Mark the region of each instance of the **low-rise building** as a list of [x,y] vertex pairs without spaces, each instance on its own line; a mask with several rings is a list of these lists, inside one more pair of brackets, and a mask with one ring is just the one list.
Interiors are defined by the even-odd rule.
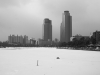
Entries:
[[94,34],[92,36],[95,40],[96,38],[96,43],[99,43],[100,45],[100,31],[96,31],[92,33]]
[[38,45],[43,47],[48,46],[52,46],[53,42],[54,41],[46,41],[42,39],[39,39],[38,41]]

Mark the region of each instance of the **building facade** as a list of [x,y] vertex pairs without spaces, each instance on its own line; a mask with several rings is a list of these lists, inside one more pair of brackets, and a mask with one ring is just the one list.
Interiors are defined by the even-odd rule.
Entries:
[[52,41],[52,21],[47,18],[45,20],[44,18],[43,31],[43,40],[46,41]]
[[52,46],[53,42],[54,41],[46,41],[42,39],[38,39],[38,45],[42,47]]
[[32,38],[29,40],[31,45],[36,45],[36,40]]
[[23,39],[24,44],[28,44],[28,36],[24,35],[24,41]]
[[22,35],[18,36],[17,34],[17,36],[13,35],[9,35],[11,36],[8,36],[8,42],[11,44],[28,44],[28,36],[25,35],[24,38]]
[[96,38],[96,43],[99,43],[100,45],[100,31],[96,31],[92,33],[94,34],[92,36],[95,40]]
[[69,11],[64,11],[63,15],[62,16],[62,22],[60,28],[60,41],[62,42],[66,42],[67,44],[70,40],[70,37],[72,37],[72,15],[71,17]]

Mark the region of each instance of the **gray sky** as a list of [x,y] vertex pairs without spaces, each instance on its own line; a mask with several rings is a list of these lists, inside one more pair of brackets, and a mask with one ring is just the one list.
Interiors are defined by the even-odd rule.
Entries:
[[84,35],[89,35],[96,30],[100,30],[100,0],[0,0],[0,40],[3,41],[7,40],[9,35],[11,34],[20,35],[28,35],[30,39],[32,37],[38,39],[38,38],[42,38],[42,30],[43,22],[44,18],[48,18],[52,20],[53,34],[53,39],[56,38],[60,39],[60,26],[62,19],[62,14],[65,10],[69,10],[72,17],[72,23],[73,35],[79,34]]

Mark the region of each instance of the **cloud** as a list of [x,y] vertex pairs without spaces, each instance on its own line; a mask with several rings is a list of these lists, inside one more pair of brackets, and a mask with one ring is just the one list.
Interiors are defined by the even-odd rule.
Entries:
[[81,13],[79,12],[84,13],[85,10],[86,12],[87,4],[86,0],[82,1],[84,0],[41,0],[41,2],[46,9],[48,10],[52,10],[58,13],[61,12],[63,12],[65,10],[69,10],[73,12],[74,13]]
[[30,2],[30,1],[34,1],[32,0],[0,0],[0,7],[4,7],[13,6],[20,6],[20,4],[26,4]]
[[[0,0],[0,26],[1,32],[2,30],[4,34],[7,35],[11,33],[12,34],[20,34],[24,35],[25,34],[31,37],[33,37],[32,36],[36,38],[37,37],[42,37],[42,30],[43,20],[44,18],[48,18],[52,20],[53,32],[53,38],[57,37],[58,38],[59,38],[60,32],[60,25],[62,21],[62,14],[65,10],[69,10],[69,11],[72,16],[73,31],[73,35],[78,34],[76,33],[83,34],[87,34],[92,31],[99,28],[100,22],[99,23],[100,17],[100,8],[99,10],[100,4],[99,6],[100,1],[98,0],[94,1],[96,0]],[[92,29],[87,29],[90,28]]]

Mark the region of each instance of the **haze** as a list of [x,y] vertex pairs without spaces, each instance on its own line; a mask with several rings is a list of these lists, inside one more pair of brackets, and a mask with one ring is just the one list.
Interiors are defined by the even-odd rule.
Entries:
[[10,34],[19,35],[28,35],[30,39],[32,37],[36,39],[41,38],[42,38],[42,30],[43,22],[44,18],[48,18],[52,20],[53,34],[53,39],[56,38],[60,39],[60,26],[62,19],[62,14],[65,10],[69,10],[70,13],[72,17],[72,29],[73,35],[79,34],[84,35],[89,35],[96,30],[100,30],[100,11],[99,6],[100,8],[100,1],[98,0],[0,0],[0,41],[4,41],[8,39],[8,37]]

